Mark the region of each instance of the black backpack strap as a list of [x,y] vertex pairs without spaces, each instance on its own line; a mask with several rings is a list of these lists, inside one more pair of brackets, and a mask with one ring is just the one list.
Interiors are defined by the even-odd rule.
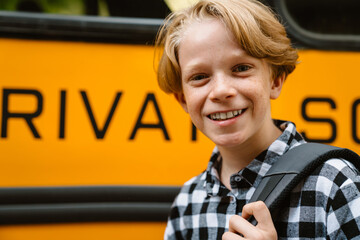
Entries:
[[255,191],[249,202],[252,202],[260,200],[265,202],[271,213],[274,219],[275,210],[281,207],[283,201],[287,198],[294,187],[303,179],[310,175],[318,167],[327,160],[333,158],[342,158],[347,160],[353,164],[358,169],[360,169],[360,157],[351,150],[317,143],[306,143],[293,148],[279,158],[266,174]]

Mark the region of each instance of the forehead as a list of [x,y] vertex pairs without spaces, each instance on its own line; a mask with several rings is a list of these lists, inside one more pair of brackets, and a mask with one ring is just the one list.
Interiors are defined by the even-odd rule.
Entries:
[[236,43],[234,36],[225,23],[220,20],[213,17],[209,17],[202,19],[195,19],[187,23],[184,27],[182,36],[180,40],[180,48],[182,43],[186,42],[201,43],[210,41],[218,36],[229,38],[227,39]]
[[180,66],[191,63],[197,62],[205,58],[213,60],[219,59],[224,55],[229,57],[234,56],[234,57],[247,56],[246,52],[242,48],[233,35],[230,30],[226,27],[224,23],[216,19],[206,19],[206,20],[195,22],[188,27],[184,33],[179,45],[179,60]]

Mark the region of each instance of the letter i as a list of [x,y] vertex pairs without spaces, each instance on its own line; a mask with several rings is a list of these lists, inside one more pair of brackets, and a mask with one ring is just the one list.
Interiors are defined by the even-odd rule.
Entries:
[[65,137],[65,126],[66,104],[66,90],[61,90],[60,95],[60,110],[59,133],[59,137],[60,139],[64,139]]

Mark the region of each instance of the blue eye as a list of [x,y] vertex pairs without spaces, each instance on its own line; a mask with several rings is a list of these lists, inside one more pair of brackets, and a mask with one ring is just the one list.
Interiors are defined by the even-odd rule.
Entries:
[[206,78],[207,78],[207,76],[203,74],[198,74],[200,75],[195,75],[190,78],[190,80],[197,81],[202,80]]
[[238,65],[234,67],[233,70],[235,72],[243,72],[249,70],[251,67],[247,65]]

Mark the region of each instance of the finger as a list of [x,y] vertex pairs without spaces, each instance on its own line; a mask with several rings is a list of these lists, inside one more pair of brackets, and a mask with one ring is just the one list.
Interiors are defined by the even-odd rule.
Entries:
[[257,221],[258,223],[258,227],[266,229],[273,228],[275,228],[274,227],[270,212],[265,203],[261,201],[257,201],[246,205],[243,208],[242,213],[242,217],[246,219],[253,215]]
[[233,215],[230,219],[229,224],[229,232],[238,233],[244,235],[246,238],[249,234],[250,233],[256,231],[256,227],[251,224],[245,219],[244,218],[237,215]]
[[244,238],[237,234],[232,232],[225,232],[222,236],[222,240],[243,240]]

